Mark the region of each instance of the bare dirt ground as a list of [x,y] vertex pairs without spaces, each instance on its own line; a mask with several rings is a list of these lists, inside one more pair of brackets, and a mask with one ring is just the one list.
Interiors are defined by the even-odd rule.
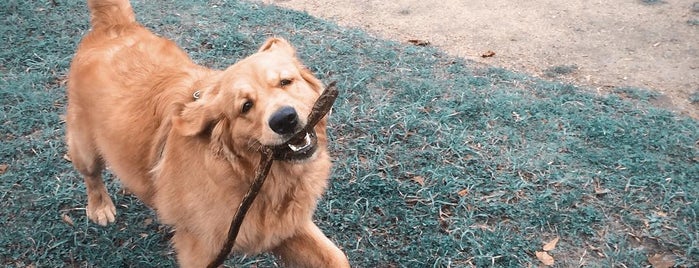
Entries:
[[[592,88],[602,94],[619,87],[631,87],[651,89],[663,94],[654,101],[659,106],[699,119],[699,25],[699,3],[695,0],[564,0],[443,0],[439,1],[419,0],[384,1],[380,0],[264,0],[268,3],[306,12],[312,15],[334,21],[343,26],[361,28],[376,36],[403,42],[414,39],[427,41],[453,55],[486,64],[516,70],[547,79],[557,79]],[[489,51],[496,53],[491,57],[480,57]]]

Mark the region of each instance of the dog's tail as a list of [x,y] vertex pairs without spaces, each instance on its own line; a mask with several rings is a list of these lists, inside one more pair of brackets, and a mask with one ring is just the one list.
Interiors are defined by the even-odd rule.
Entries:
[[89,0],[87,1],[91,16],[91,24],[93,28],[107,27],[115,25],[120,25],[129,24],[135,22],[135,16],[131,6],[129,0]]

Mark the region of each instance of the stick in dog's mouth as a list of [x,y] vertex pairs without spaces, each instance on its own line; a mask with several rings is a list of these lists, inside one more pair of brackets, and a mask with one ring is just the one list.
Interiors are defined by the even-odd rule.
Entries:
[[311,157],[315,152],[317,148],[317,137],[315,132],[312,128],[309,132],[305,129],[296,134],[287,142],[283,144],[271,147],[274,156],[274,160],[282,160],[286,161],[295,160],[303,160]]
[[273,158],[276,160],[303,160],[311,157],[315,152],[317,148],[317,136],[314,127],[330,110],[334,102],[338,95],[338,92],[335,86],[336,82],[331,82],[326,88],[316,101],[308,117],[307,123],[304,129],[295,134],[290,140],[283,144],[271,147],[274,155]]
[[313,145],[312,142],[311,134],[306,132],[302,139],[293,139],[288,142],[287,145],[293,152],[297,152],[297,153],[301,151],[309,148]]

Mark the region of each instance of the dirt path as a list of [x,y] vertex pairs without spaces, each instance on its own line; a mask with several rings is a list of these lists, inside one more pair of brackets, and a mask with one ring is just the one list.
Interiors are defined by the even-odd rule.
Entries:
[[[571,0],[567,1],[549,0],[444,0],[440,1],[412,0],[387,1],[375,0],[265,0],[265,2],[307,12],[313,15],[335,21],[344,26],[360,27],[377,36],[404,42],[410,39],[425,40],[453,55],[550,79],[558,79],[592,87],[602,94],[616,87],[625,86],[654,89],[664,95],[655,101],[659,105],[699,119],[699,3],[695,0],[626,0],[609,1]],[[488,51],[496,52],[493,57],[481,58]]]

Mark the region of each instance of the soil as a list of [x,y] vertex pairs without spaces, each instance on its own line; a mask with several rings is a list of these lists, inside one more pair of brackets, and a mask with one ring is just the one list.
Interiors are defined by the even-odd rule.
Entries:
[[[591,88],[601,94],[607,93],[618,87],[630,87],[650,89],[662,94],[653,100],[654,104],[699,119],[699,3],[695,0],[627,0],[623,1],[557,0],[446,0],[436,1],[414,0],[387,1],[379,0],[265,0],[266,3],[307,12],[312,15],[334,21],[343,26],[361,28],[373,35],[402,42],[418,40],[440,48],[453,55],[489,65],[507,68],[547,79],[569,82]],[[495,52],[490,58],[481,56],[490,52]]]

